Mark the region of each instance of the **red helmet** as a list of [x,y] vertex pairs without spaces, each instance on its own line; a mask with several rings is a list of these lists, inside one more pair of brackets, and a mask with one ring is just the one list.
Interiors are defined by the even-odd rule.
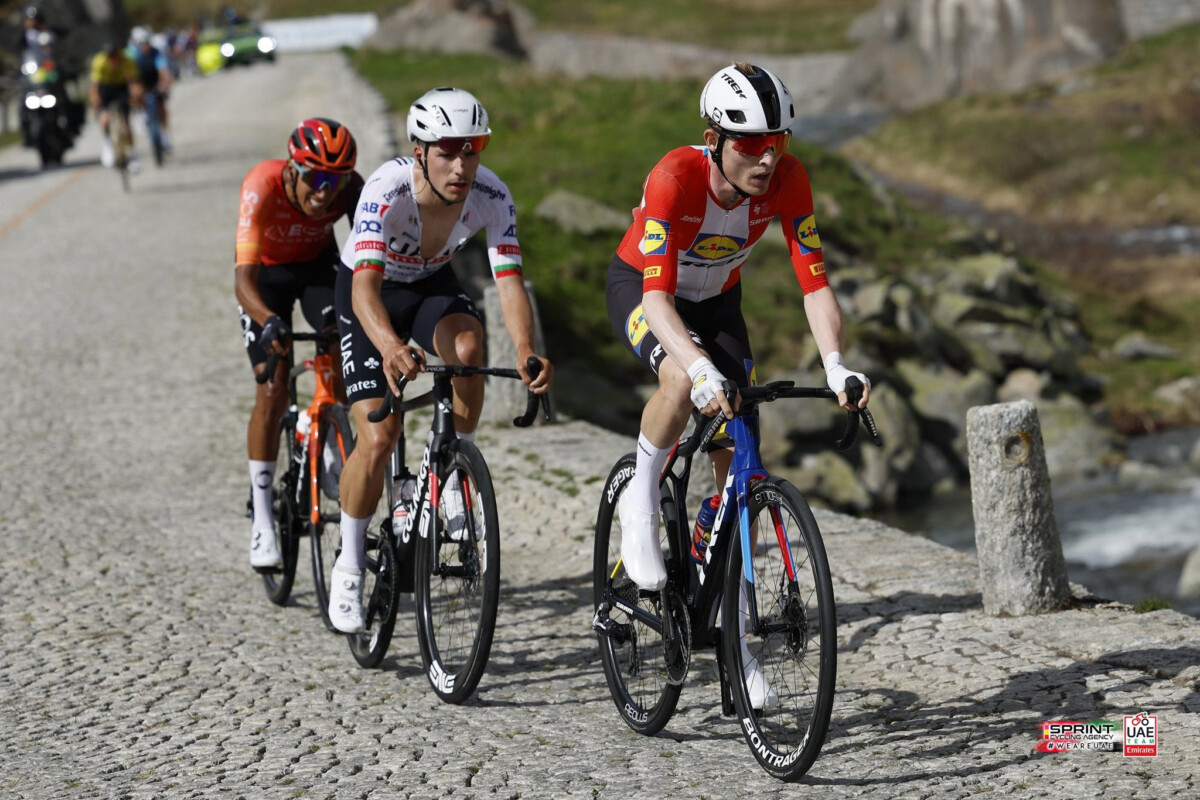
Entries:
[[290,136],[288,148],[291,159],[303,168],[337,172],[348,172],[354,169],[356,163],[357,149],[355,141],[348,128],[333,120],[322,118],[309,118],[300,123]]

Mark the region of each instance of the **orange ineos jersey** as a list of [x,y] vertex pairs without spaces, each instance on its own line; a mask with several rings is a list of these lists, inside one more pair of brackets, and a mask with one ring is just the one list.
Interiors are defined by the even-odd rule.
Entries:
[[706,147],[682,147],[669,152],[654,168],[645,181],[641,205],[633,212],[634,218],[617,251],[618,257],[643,273],[643,291],[661,290],[690,301],[706,300],[730,289],[740,280],[740,269],[774,217],[780,218],[793,267],[804,295],[828,285],[815,222],[810,184],[804,168],[795,157],[785,153],[779,160],[766,194],[744,199],[731,209],[722,208],[709,190],[710,161]]
[[252,168],[243,181],[236,241],[236,263],[265,265],[303,263],[317,258],[327,249],[335,245],[334,224],[345,215],[353,225],[353,215],[363,184],[362,176],[352,171],[349,183],[338,195],[326,213],[316,217],[310,217],[294,207],[288,199],[283,186],[283,170],[287,163],[287,159],[270,159]]

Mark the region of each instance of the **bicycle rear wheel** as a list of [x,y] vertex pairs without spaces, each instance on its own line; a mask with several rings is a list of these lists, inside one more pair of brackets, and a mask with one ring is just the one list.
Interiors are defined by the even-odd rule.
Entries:
[[306,530],[306,522],[303,516],[307,503],[307,487],[301,485],[303,468],[294,468],[296,451],[295,428],[295,417],[287,413],[280,424],[279,441],[273,501],[272,505],[278,548],[282,557],[282,563],[280,567],[259,569],[268,598],[277,605],[284,605],[288,599],[293,586],[298,558],[299,538]]
[[382,662],[387,652],[393,633],[399,596],[396,548],[388,525],[366,534],[366,566],[364,570],[363,598],[364,602],[364,631],[357,634],[348,634],[349,646],[353,656],[360,666],[367,668],[376,668]]
[[316,600],[324,624],[329,631],[337,633],[328,616],[330,574],[340,550],[340,515],[339,482],[344,463],[354,449],[355,441],[345,408],[337,405],[328,407],[323,411],[319,442],[320,450],[317,467],[320,521],[314,526],[309,519],[311,557]]
[[120,107],[114,107],[109,116],[110,122],[109,133],[114,152],[115,165],[119,173],[123,188],[126,192],[130,190],[128,165],[129,161],[129,133],[128,122]]
[[[595,531],[593,575],[594,600],[597,610],[597,621],[605,617],[607,632],[598,634],[602,663],[609,690],[622,719],[634,730],[644,735],[653,735],[664,727],[676,709],[682,686],[669,675],[662,631],[662,602],[660,593],[641,591],[629,578],[620,562],[621,536],[617,504],[634,473],[636,459],[632,453],[619,459],[610,473],[600,502]],[[673,502],[667,495],[669,489],[664,486],[664,502]]]
[[423,530],[415,546],[414,590],[419,644],[428,678],[435,692],[444,702],[461,703],[474,692],[486,668],[493,639],[499,596],[500,568],[500,545],[498,515],[490,473],[482,456],[473,443],[458,440],[452,443],[439,471],[440,487],[447,487],[451,475],[456,475],[462,488],[466,523],[461,541],[453,541],[445,516],[446,504],[439,510],[440,522],[436,536]]
[[[796,488],[784,480],[773,478],[754,483],[749,494],[749,519],[758,539],[752,558],[753,582],[745,580],[740,536],[733,538],[725,584],[722,613],[726,668],[743,735],[760,765],[772,776],[787,781],[799,780],[814,763],[826,736],[835,690],[836,668],[836,618],[832,582],[820,532],[808,504]],[[757,608],[756,618],[751,619],[750,608]],[[747,601],[739,600],[744,588]]]

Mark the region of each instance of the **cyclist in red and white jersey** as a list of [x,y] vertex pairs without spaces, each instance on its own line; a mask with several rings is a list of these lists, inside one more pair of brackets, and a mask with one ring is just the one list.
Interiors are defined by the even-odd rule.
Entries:
[[[836,297],[827,282],[808,177],[800,161],[786,152],[794,119],[793,98],[777,76],[762,68],[740,62],[715,73],[701,93],[701,115],[708,122],[703,146],[675,148],[647,176],[641,203],[608,270],[606,293],[612,327],[637,357],[658,375],[659,385],[642,414],[635,476],[620,502],[623,560],[629,576],[645,589],[660,590],[667,578],[658,541],[659,476],[673,445],[685,429],[693,405],[709,416],[720,411],[730,415],[738,403],[720,388],[727,378],[743,388],[753,381],[753,359],[741,306],[740,270],[772,219],[779,218],[803,296],[807,319],[824,361],[828,382],[846,407],[845,380],[855,374],[868,386],[860,405],[868,402],[869,381],[842,365],[842,316]],[[730,454],[713,457],[718,486],[724,484]]]
[[[543,394],[553,382],[553,366],[534,351],[533,309],[525,290],[515,208],[508,187],[479,160],[492,135],[486,111],[473,95],[461,89],[445,88],[427,92],[410,107],[406,124],[413,157],[393,159],[379,167],[367,180],[356,215],[355,233],[343,246],[337,286],[337,313],[342,342],[344,380],[359,434],[355,449],[345,463],[340,482],[342,548],[332,571],[329,618],[337,629],[350,633],[363,630],[362,583],[366,530],[383,488],[386,462],[402,429],[399,414],[372,424],[366,415],[378,408],[388,386],[395,392],[400,374],[412,380],[421,369],[410,339],[448,364],[483,366],[484,342],[480,313],[455,276],[449,260],[480,230],[485,230],[489,258],[507,330],[516,348],[517,368],[532,391]],[[454,423],[460,438],[473,440],[483,404],[483,377],[454,379]],[[463,500],[453,486],[446,486],[441,497],[452,532]],[[537,380],[531,382],[524,363],[536,354],[544,367]]]
[[[333,227],[343,216],[351,221],[363,180],[354,169],[358,150],[349,130],[335,121],[316,117],[302,121],[288,139],[289,158],[265,160],[250,170],[242,184],[236,243],[235,289],[245,347],[256,375],[264,369],[270,353],[286,354],[289,348],[293,305],[298,301],[307,322],[317,331],[335,328],[333,305],[338,251]],[[247,444],[252,491],[252,516],[251,565],[260,569],[281,565],[272,512],[272,494],[279,443],[278,428],[288,400],[287,363],[281,360],[272,381],[256,385],[255,404],[248,423]]]

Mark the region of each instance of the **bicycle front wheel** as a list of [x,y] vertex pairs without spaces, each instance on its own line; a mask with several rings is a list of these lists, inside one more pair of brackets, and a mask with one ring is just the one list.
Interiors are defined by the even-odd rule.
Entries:
[[[634,730],[643,735],[654,735],[666,725],[677,707],[682,685],[670,679],[662,622],[663,614],[661,593],[642,591],[627,575],[621,561],[621,532],[617,510],[619,499],[633,476],[636,460],[632,453],[620,459],[610,472],[600,503],[595,530],[593,584],[596,621],[602,663],[609,690],[622,719]],[[664,485],[664,504],[671,502],[668,488]]]
[[741,536],[732,538],[722,608],[724,663],[743,735],[760,765],[772,776],[787,781],[799,780],[811,767],[824,743],[832,707],[836,674],[836,618],[832,582],[820,532],[808,504],[796,488],[784,480],[773,478],[753,483],[749,495],[749,517],[754,545],[749,578],[745,570]]
[[[460,440],[453,442],[438,472],[442,494],[438,531],[421,530],[416,542],[414,580],[418,638],[427,676],[435,692],[444,702],[461,703],[474,692],[485,670],[490,653],[498,607],[500,575],[500,543],[498,517],[491,475],[481,454],[474,444]],[[461,488],[461,500],[451,503],[448,498],[452,475]],[[446,519],[448,509],[452,509],[452,519]]]
[[277,539],[277,546],[282,557],[282,564],[277,567],[259,569],[268,598],[277,605],[284,605],[287,601],[294,583],[299,547],[299,539],[306,529],[305,520],[302,515],[307,502],[307,490],[302,484],[302,470],[294,458],[296,453],[295,420],[292,415],[286,415],[280,424],[275,486],[272,507]]
[[328,616],[330,574],[340,550],[340,515],[339,484],[343,465],[353,450],[355,442],[346,411],[342,406],[329,406],[322,413],[319,444],[320,450],[317,467],[319,522],[313,525],[309,519],[311,556],[316,600],[324,624],[329,631],[337,633]]

